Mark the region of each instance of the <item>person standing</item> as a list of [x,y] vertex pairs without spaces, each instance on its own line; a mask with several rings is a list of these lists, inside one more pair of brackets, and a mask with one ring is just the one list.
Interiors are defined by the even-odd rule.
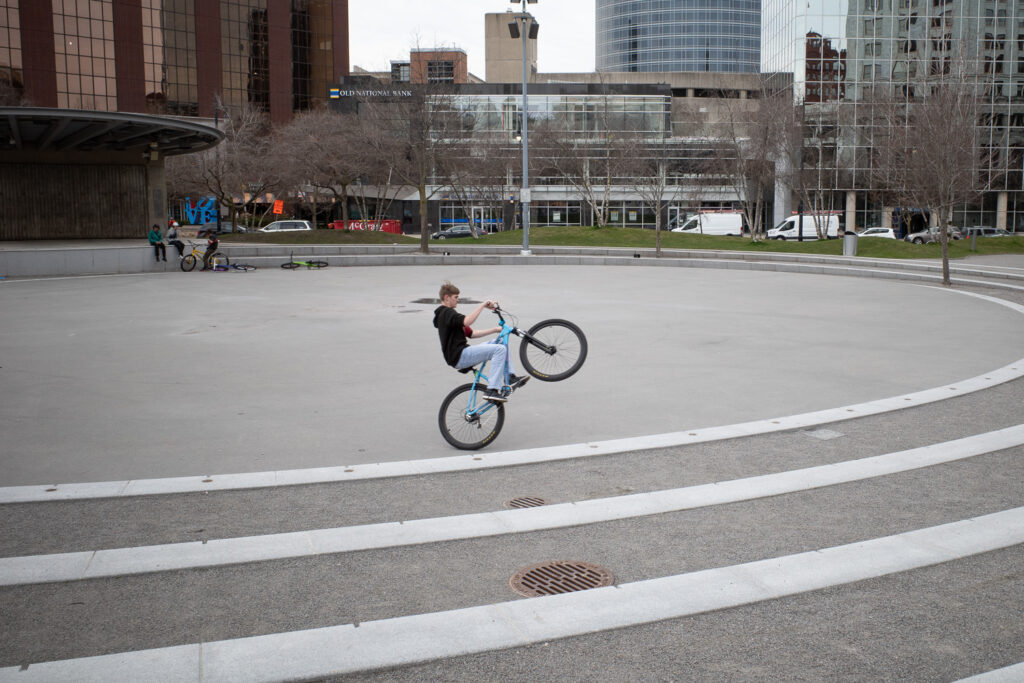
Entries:
[[154,224],[148,234],[148,238],[149,244],[153,246],[155,259],[158,263],[160,261],[162,255],[162,260],[166,262],[166,247],[163,242],[163,238],[158,224]]

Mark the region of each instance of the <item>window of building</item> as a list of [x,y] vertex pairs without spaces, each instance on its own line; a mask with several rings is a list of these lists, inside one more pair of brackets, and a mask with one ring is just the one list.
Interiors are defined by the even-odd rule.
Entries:
[[269,111],[269,54],[267,0],[221,0],[222,84],[222,95],[225,105],[237,107],[248,104],[261,111]]
[[112,3],[84,3],[73,0],[52,0],[58,107],[116,112],[117,108],[112,9]]
[[427,81],[430,83],[454,83],[455,77],[455,66],[453,61],[449,60],[435,60],[427,62]]
[[391,62],[391,81],[397,83],[410,83],[410,62]]
[[292,103],[293,111],[310,110],[317,102],[323,102],[327,88],[333,80],[333,66],[331,52],[332,30],[332,3],[321,0],[291,0]]
[[22,56],[20,30],[19,5],[19,0],[0,0],[0,82],[5,83],[18,93],[22,93],[24,89],[22,65]]

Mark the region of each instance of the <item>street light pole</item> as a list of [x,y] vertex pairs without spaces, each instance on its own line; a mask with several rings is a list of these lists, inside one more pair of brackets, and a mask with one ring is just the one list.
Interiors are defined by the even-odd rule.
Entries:
[[[523,235],[522,255],[531,255],[529,244],[530,206],[530,194],[528,160],[528,89],[527,42],[528,38],[537,38],[537,22],[534,20],[531,27],[531,19],[526,11],[527,2],[536,4],[537,0],[521,0],[521,6],[522,12],[518,18],[522,21],[521,30],[517,30],[522,40],[522,108],[521,125],[522,147],[522,184],[520,198],[522,215]],[[512,38],[516,37],[513,31]]]
[[522,45],[522,182],[521,196],[523,232],[523,242],[521,254],[526,256],[531,255],[529,244],[530,210],[530,198],[528,160],[528,105],[527,82],[528,78],[527,57],[527,39],[528,35],[527,26],[528,21],[526,15],[526,0],[522,0],[523,14],[523,25],[521,33]]

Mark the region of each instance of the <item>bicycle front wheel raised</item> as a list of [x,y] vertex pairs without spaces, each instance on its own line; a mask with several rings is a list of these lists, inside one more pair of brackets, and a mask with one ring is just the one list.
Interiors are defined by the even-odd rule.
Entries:
[[456,448],[464,450],[477,450],[492,442],[501,431],[504,421],[504,405],[487,402],[482,397],[483,385],[477,391],[473,391],[474,384],[470,383],[458,387],[448,394],[441,406],[438,417],[440,432],[447,442]]
[[549,319],[536,324],[523,336],[520,346],[520,360],[525,370],[532,376],[543,381],[560,381],[572,376],[581,368],[586,358],[588,349],[587,340],[579,327],[569,321],[558,319]]

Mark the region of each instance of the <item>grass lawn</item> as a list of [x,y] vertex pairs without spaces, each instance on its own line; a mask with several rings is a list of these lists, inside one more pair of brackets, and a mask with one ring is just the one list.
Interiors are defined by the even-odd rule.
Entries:
[[[530,228],[530,245],[535,246],[556,246],[654,248],[656,235],[652,229],[578,226],[539,227]],[[802,242],[772,240],[755,243],[748,238],[716,236],[688,235],[664,231],[661,235],[662,249],[697,249],[842,255],[842,241],[838,239]],[[420,237],[376,232],[327,230],[321,229],[309,232],[269,234],[259,233],[225,235],[221,238],[223,243],[319,244],[384,245],[400,244],[418,246]],[[940,244],[916,245],[897,240],[878,238],[860,238],[858,242],[857,255],[865,257],[909,259],[941,259]],[[974,254],[1024,253],[1024,234],[1010,237],[978,238]],[[468,244],[522,245],[522,231],[509,231],[487,235],[477,239],[468,237],[441,241],[431,240],[432,246]],[[962,258],[971,254],[970,240],[950,241],[949,252],[951,258]]]

